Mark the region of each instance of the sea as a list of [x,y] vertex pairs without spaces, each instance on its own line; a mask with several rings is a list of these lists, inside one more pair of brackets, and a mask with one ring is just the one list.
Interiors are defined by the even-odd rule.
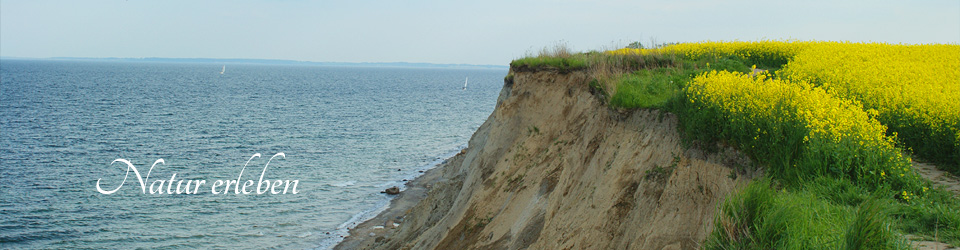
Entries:
[[403,184],[463,149],[473,133],[493,111],[507,69],[356,67],[340,66],[109,61],[0,59],[0,249],[95,249],[118,248],[179,249],[187,248],[328,249],[340,241],[350,227],[374,216],[388,206],[390,197],[379,191]]

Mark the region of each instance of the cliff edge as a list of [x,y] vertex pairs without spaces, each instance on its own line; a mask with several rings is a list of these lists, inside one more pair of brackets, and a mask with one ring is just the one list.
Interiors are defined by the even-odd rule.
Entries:
[[465,152],[451,159],[440,171],[439,180],[419,203],[404,213],[401,226],[384,235],[347,246],[367,249],[697,249],[713,228],[715,210],[724,197],[748,181],[747,173],[737,170],[752,163],[730,148],[711,154],[682,146],[675,115],[655,110],[620,111],[609,108],[590,86],[591,76],[583,71],[562,72],[546,69],[513,68],[499,96],[496,109],[472,137]]

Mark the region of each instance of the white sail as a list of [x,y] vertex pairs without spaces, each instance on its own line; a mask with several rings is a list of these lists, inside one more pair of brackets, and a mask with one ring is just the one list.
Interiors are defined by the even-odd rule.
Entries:
[[465,90],[467,86],[468,82],[468,76],[465,80],[465,81],[464,85],[462,89]]
[[225,73],[225,65],[224,65],[221,72],[220,73],[221,75]]

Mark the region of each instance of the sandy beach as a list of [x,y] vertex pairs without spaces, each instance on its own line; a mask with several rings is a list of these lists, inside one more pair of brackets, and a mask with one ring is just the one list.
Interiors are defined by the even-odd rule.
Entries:
[[375,217],[360,224],[350,230],[349,235],[340,243],[333,248],[336,249],[363,249],[375,242],[381,241],[395,232],[403,222],[405,216],[408,210],[425,198],[434,184],[443,179],[442,174],[443,169],[452,162],[455,156],[444,161],[439,165],[427,171],[422,175],[410,181],[406,185],[406,189],[402,190],[400,194],[394,196],[390,203],[389,207]]

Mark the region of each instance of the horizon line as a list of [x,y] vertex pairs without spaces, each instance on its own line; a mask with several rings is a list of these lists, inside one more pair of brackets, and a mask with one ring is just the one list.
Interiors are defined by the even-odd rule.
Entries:
[[0,56],[0,59],[21,59],[44,60],[73,60],[104,61],[141,61],[164,62],[183,62],[206,63],[227,63],[250,64],[267,64],[310,65],[333,66],[382,66],[405,67],[439,67],[446,68],[457,67],[488,68],[507,69],[510,65],[480,64],[454,63],[404,62],[406,61],[384,62],[346,62],[324,61],[313,61],[282,59],[235,58],[209,58],[197,57],[189,58],[167,57],[44,57]]

